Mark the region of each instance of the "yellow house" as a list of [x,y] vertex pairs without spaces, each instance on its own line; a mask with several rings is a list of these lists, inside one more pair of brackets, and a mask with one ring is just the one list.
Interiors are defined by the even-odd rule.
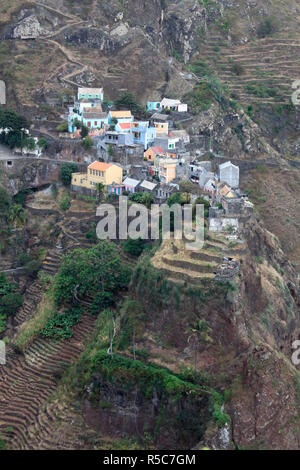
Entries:
[[122,183],[123,172],[121,167],[112,163],[106,163],[97,161],[88,166],[87,173],[72,173],[72,189],[76,190],[76,187],[79,187],[89,189],[96,189],[95,187],[97,183],[101,183],[106,186],[113,183],[120,184]]
[[156,134],[158,135],[163,134],[167,134],[168,136],[168,122],[153,122],[154,126],[156,129]]
[[178,162],[173,159],[166,158],[168,159],[161,159],[159,162],[159,176],[161,181],[165,183],[169,183],[170,182],[176,178],[176,173],[177,163]]

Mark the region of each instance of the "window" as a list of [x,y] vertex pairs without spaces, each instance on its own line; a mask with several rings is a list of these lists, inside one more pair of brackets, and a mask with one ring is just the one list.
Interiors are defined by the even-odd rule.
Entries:
[[94,124],[97,128],[97,121],[94,121]]
[[91,122],[89,120],[87,124],[88,124],[88,127],[91,127]]

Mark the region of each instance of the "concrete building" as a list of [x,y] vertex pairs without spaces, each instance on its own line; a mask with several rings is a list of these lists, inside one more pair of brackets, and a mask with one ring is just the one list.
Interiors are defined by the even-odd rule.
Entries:
[[231,188],[238,188],[239,186],[239,167],[231,163],[231,161],[229,161],[220,165],[219,166],[219,181],[227,183]]
[[142,192],[146,192],[155,194],[155,191],[158,185],[158,183],[151,182],[146,180],[143,180],[139,187],[139,191]]
[[121,167],[112,163],[106,163],[97,161],[88,166],[87,173],[72,173],[72,178],[71,187],[74,191],[85,192],[90,192],[96,190],[97,183],[101,183],[106,186],[111,185],[114,183],[118,184],[122,183],[123,172]]
[[156,135],[156,128],[154,127],[149,127],[149,122],[133,122],[131,125],[130,131],[133,136],[133,143],[137,144],[141,144],[144,145],[145,150],[149,148],[151,144],[155,141]]
[[123,190],[132,193],[136,192],[140,183],[140,181],[136,179],[128,177],[123,181]]
[[83,99],[88,100],[92,99],[95,100],[99,100],[103,101],[103,88],[95,88],[79,87],[77,96],[78,100],[82,100]]
[[114,124],[114,120],[117,120],[119,124],[124,123],[129,123],[133,121],[134,117],[133,115],[132,115],[130,110],[121,110],[119,111],[109,111],[108,116],[108,121],[110,125],[113,125]]
[[107,131],[105,135],[104,140],[105,144],[120,145],[130,146],[135,144],[134,143],[133,134],[127,133],[122,132],[122,133],[114,131]]

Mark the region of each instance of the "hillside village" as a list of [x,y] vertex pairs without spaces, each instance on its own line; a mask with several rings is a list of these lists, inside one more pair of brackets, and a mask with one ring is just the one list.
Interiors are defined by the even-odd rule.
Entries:
[[[183,461],[186,448],[202,460],[203,450],[299,449],[300,386],[298,341],[300,336],[300,241],[300,170],[299,107],[292,99],[299,94],[299,2],[289,0],[285,2],[202,0],[104,1],[84,0],[2,0],[0,8],[0,450],[102,450],[113,458],[114,451],[163,451],[178,450]],[[204,235],[204,244],[197,245],[184,225],[187,205],[193,233]],[[169,217],[166,225],[161,213],[153,220],[153,204],[162,205]],[[109,235],[100,241],[99,232]]]
[[[78,93],[73,107],[69,107],[68,122],[68,133],[72,139],[80,138],[82,128],[88,129],[88,135],[93,138],[94,145],[100,149],[104,161],[95,161],[88,166],[86,173],[72,173],[71,190],[84,194],[94,194],[98,184],[104,185],[107,194],[124,195],[149,192],[157,202],[166,202],[170,195],[178,191],[182,181],[190,181],[195,188],[195,192],[203,193],[206,200],[210,202],[209,225],[210,231],[223,232],[230,226],[237,231],[239,227],[239,218],[246,217],[253,211],[253,206],[246,195],[239,190],[239,167],[228,161],[219,165],[217,173],[212,172],[212,161],[202,161],[185,148],[190,141],[190,137],[185,129],[178,129],[173,118],[181,113],[185,119],[188,110],[187,106],[179,100],[164,98],[159,102],[147,101],[147,111],[150,115],[149,121],[137,121],[130,110],[109,110],[103,113],[102,104],[104,99],[103,88],[78,88]],[[108,159],[113,153],[114,146],[120,154],[130,152],[139,157],[137,164],[122,165]]]

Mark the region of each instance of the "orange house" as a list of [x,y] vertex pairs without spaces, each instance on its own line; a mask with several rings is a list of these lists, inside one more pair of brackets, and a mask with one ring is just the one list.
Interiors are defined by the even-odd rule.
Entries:
[[166,155],[166,153],[161,146],[154,146],[152,147],[151,147],[144,152],[144,158],[148,161],[153,162],[157,154]]

